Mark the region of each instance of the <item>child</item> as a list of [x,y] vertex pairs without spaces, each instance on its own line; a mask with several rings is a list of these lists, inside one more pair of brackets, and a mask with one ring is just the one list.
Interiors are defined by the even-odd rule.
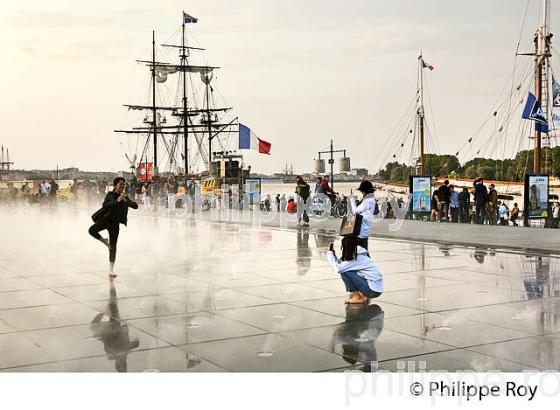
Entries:
[[294,199],[290,197],[287,204],[287,211],[290,215],[291,214],[297,213],[297,204],[294,200]]
[[381,272],[368,255],[367,250],[358,245],[357,238],[353,236],[347,236],[342,239],[342,257],[339,259],[335,254],[333,244],[331,243],[329,252],[327,252],[327,259],[336,271],[340,274],[348,292],[351,292],[351,296],[344,303],[351,304],[369,303],[369,299],[378,297],[384,292],[383,277]]

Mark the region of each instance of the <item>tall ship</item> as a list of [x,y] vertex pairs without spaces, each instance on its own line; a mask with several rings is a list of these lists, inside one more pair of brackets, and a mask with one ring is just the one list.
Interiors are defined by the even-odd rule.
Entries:
[[131,172],[141,180],[174,176],[180,179],[199,178],[216,181],[215,186],[226,184],[239,187],[249,175],[250,167],[245,168],[243,156],[238,149],[238,139],[240,124],[231,107],[226,104],[219,90],[217,75],[220,67],[206,64],[205,49],[196,44],[187,27],[199,21],[183,11],[181,28],[173,40],[158,44],[153,31],[149,57],[136,61],[147,68],[149,95],[142,95],[136,104],[124,104],[130,113],[126,123],[133,124],[130,128],[114,130],[121,136],[121,144]]
[[[504,80],[494,102],[488,108],[484,117],[466,134],[460,137],[453,128],[450,135],[438,135],[430,93],[430,82],[438,81],[438,63],[421,51],[416,62],[417,70],[417,84],[408,106],[381,148],[374,164],[380,171],[380,179],[405,181],[409,175],[429,175],[449,180],[457,186],[472,187],[472,180],[479,177],[500,184],[500,191],[507,197],[524,195],[524,181],[527,175],[544,174],[549,176],[551,192],[560,188],[560,149],[558,142],[560,135],[560,72],[553,69],[560,55],[552,43],[551,22],[551,0],[541,0],[538,8],[528,3],[522,16],[520,31],[513,52],[511,69],[504,73]],[[442,155],[440,143],[449,138],[460,142],[449,150],[449,155]],[[461,122],[461,113],[457,113],[457,125]],[[537,20],[535,30],[530,22]]]

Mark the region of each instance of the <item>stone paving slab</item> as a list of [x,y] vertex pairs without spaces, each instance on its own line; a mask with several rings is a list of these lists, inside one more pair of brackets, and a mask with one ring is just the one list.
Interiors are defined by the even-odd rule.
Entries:
[[[150,371],[317,371],[372,370],[371,361],[379,361],[379,368],[393,370],[423,362],[426,370],[560,370],[560,319],[560,258],[550,254],[460,246],[449,243],[436,244],[393,238],[370,238],[370,253],[384,274],[386,292],[368,306],[346,307],[343,283],[326,262],[327,245],[338,239],[335,232],[320,228],[298,229],[204,221],[172,220],[162,215],[149,215],[131,212],[129,226],[121,228],[116,267],[119,277],[111,283],[107,276],[107,249],[88,236],[89,214],[78,210],[39,210],[11,211],[8,218],[3,208],[0,217],[7,232],[17,232],[28,225],[33,233],[0,237],[0,366],[0,371],[75,372]],[[440,224],[414,223],[424,228],[449,230],[494,229],[525,235],[548,234],[549,230],[455,226]]]

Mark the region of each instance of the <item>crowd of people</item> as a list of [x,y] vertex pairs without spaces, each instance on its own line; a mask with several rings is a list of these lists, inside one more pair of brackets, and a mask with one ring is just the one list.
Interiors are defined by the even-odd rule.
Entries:
[[[484,224],[508,226],[518,226],[523,215],[516,201],[510,208],[504,200],[500,200],[494,184],[485,185],[482,178],[478,178],[473,183],[473,192],[471,201],[471,193],[467,187],[463,187],[460,191],[447,180],[432,193],[430,221],[441,222]],[[554,202],[551,206],[551,215],[552,227],[558,228],[560,217],[560,203]]]
[[[494,184],[485,185],[482,177],[474,180],[472,189],[465,187],[458,188],[447,180],[432,192],[429,220],[437,222],[465,223],[514,226],[522,225],[523,213],[517,202],[510,203],[500,198]],[[107,181],[101,180],[93,181],[88,179],[81,181],[75,179],[67,186],[61,187],[55,179],[37,182],[23,182],[17,189],[11,181],[0,199],[8,203],[23,201],[27,203],[54,206],[61,202],[66,202],[75,204],[79,201],[86,201],[90,205],[105,196],[111,188]],[[309,216],[306,209],[315,208],[309,201],[315,201],[315,195],[320,194],[326,195],[331,203],[331,214],[335,214],[333,206],[342,207],[344,215],[349,211],[347,198],[333,190],[328,176],[317,177],[313,187],[298,175],[294,191],[305,203],[298,206],[298,197],[294,195],[278,194],[273,198],[267,194],[260,202],[261,210],[269,212],[273,211],[297,214],[298,224],[309,225]],[[158,206],[168,206],[168,196],[184,193],[194,198],[199,183],[195,178],[163,177],[155,177],[148,182],[134,178],[125,181],[124,193],[144,208],[157,209]],[[550,207],[548,228],[558,228],[560,224],[560,202],[553,202]],[[389,219],[397,216],[388,202],[384,217]],[[215,195],[215,199],[210,206],[217,207],[229,206],[222,203],[221,195]],[[399,206],[403,207],[403,198],[397,198]],[[407,217],[413,217],[410,211]]]
[[[93,181],[88,179],[81,181],[75,179],[67,186],[61,187],[55,179],[36,182],[22,182],[18,188],[12,182],[8,182],[7,192],[0,198],[9,203],[21,201],[32,204],[55,205],[59,202],[75,203],[79,201],[86,201],[89,205],[104,197],[112,189],[108,182],[104,180]],[[166,203],[169,194],[176,194],[181,190],[193,196],[196,188],[196,182],[194,178],[186,180],[174,177],[168,178],[155,177],[149,181],[142,181],[135,178],[125,181],[124,193],[137,202],[148,206]]]

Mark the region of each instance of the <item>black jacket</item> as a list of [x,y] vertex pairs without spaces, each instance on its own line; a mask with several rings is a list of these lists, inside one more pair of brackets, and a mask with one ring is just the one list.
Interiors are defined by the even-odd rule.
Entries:
[[450,190],[448,186],[444,184],[445,185],[441,185],[438,190],[439,192],[439,198],[440,202],[447,202],[447,204],[450,200]]
[[296,193],[306,202],[310,195],[310,187],[307,183],[303,182],[303,184],[298,183],[296,187]]
[[475,202],[477,205],[484,204],[488,201],[488,193],[487,189],[485,185],[481,183],[479,183],[474,185],[475,189],[474,198]]
[[467,191],[462,191],[458,193],[458,198],[460,206],[462,206],[466,207],[470,205],[470,193]]
[[124,201],[118,202],[117,200],[119,196],[116,192],[112,191],[107,193],[103,203],[102,207],[108,211],[105,217],[111,221],[121,223],[125,225],[127,224],[127,216],[129,207],[134,209],[138,209],[138,204],[127,197]]

